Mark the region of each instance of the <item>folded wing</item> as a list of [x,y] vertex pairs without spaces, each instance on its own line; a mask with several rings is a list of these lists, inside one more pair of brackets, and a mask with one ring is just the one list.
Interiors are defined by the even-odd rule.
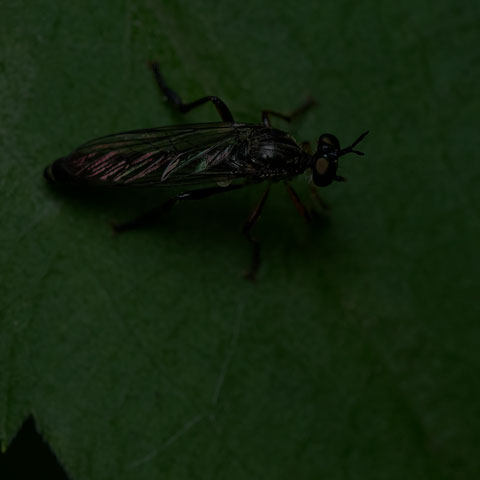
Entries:
[[126,132],[102,137],[84,144],[69,155],[58,160],[52,165],[50,174],[54,179],[59,178],[85,184],[108,186],[175,186],[214,182],[228,182],[248,176],[244,162],[246,146],[249,138],[260,126],[236,123],[208,123],[156,128]]

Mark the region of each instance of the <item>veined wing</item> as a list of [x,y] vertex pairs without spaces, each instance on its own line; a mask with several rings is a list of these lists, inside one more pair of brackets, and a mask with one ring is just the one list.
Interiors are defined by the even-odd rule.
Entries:
[[116,186],[171,186],[213,182],[225,182],[248,176],[242,163],[241,155],[249,136],[261,126],[237,123],[205,123],[138,130],[105,136],[82,145],[68,156],[57,160],[51,168],[50,175],[55,179],[60,178],[93,185]]

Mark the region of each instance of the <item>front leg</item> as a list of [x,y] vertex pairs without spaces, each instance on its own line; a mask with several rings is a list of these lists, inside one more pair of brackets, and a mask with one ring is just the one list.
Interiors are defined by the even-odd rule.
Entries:
[[296,208],[298,212],[304,219],[308,224],[311,220],[311,218],[307,208],[304,206],[295,190],[293,188],[288,182],[284,182],[284,184],[290,197]]

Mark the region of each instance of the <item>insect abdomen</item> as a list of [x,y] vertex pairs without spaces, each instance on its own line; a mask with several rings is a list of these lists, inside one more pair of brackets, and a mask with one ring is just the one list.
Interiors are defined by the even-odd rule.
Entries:
[[52,183],[57,184],[64,184],[72,181],[72,176],[68,174],[62,166],[59,160],[55,161],[55,162],[44,169],[44,175],[47,180]]

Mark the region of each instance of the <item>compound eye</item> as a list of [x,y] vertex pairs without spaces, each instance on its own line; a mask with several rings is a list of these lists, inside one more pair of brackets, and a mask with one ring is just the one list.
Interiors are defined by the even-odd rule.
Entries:
[[333,135],[328,133],[325,133],[320,136],[318,141],[319,145],[322,144],[329,146],[331,146],[338,150],[340,149],[340,145],[339,141],[336,136]]
[[326,173],[329,168],[329,162],[326,158],[322,157],[320,157],[316,160],[315,165],[315,170],[317,174],[321,176],[326,174]]

